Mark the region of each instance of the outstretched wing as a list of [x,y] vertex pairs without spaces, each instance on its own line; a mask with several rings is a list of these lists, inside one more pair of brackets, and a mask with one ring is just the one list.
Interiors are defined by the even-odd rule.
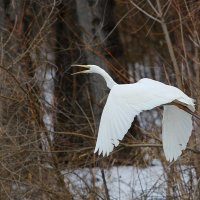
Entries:
[[138,82],[134,84],[130,84],[116,85],[112,88],[109,95],[101,117],[97,141],[94,153],[98,151],[99,156],[102,152],[103,156],[108,155],[113,149],[113,148],[119,144],[119,140],[122,140],[124,136],[127,132],[130,127],[134,117],[144,110],[149,110],[155,107],[177,100],[189,105],[193,106],[193,102],[191,98],[190,98],[177,88],[170,86],[164,84],[150,79],[143,79]]
[[111,96],[109,96],[106,104],[103,111],[100,123],[97,142],[96,145],[95,151],[96,153],[99,149],[99,156],[102,152],[103,156],[108,155],[113,149],[115,145],[116,147],[119,143],[119,140],[122,140],[124,136],[127,132],[130,127],[132,122],[134,118],[139,112],[131,110],[129,105],[128,104],[124,104],[116,99],[111,95]]
[[162,134],[163,142],[163,147],[165,155],[167,160],[172,161],[173,159],[176,160],[181,154],[183,149],[184,150],[185,149],[188,142],[193,128],[192,123],[192,115],[182,110],[176,106],[170,105],[165,105],[164,107],[163,120]]

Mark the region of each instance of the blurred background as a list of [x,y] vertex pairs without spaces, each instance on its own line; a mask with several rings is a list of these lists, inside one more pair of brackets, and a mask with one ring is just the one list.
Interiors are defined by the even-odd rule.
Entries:
[[75,0],[23,0],[19,1],[11,0],[0,0],[0,199],[24,200],[29,199],[33,200],[38,199],[46,200],[51,199],[90,199],[128,199],[200,199],[200,136],[199,121],[194,117],[194,129],[187,148],[176,162],[170,163],[166,161],[163,153],[161,137],[162,113],[162,107],[149,111],[144,112],[136,117],[128,133],[111,155],[104,158],[93,153],[95,145],[101,113],[106,101],[109,92],[103,79],[97,75],[84,75],[70,76],[79,69],[71,67],[71,64],[93,64],[98,65],[107,71],[117,83],[133,83],[144,77],[151,78],[179,88],[196,100],[197,113],[200,113],[200,44],[199,31],[200,27],[199,18],[200,1],[178,0]]

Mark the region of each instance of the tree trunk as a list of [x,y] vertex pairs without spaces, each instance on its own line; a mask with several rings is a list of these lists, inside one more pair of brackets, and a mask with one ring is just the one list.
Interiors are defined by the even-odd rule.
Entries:
[[[5,15],[4,1],[2,0],[0,0],[0,17],[1,15],[0,20],[0,42],[1,40],[0,47],[0,63],[1,67],[3,64],[3,51],[4,51],[2,42],[3,42],[4,35],[3,31],[5,27],[4,21]],[[2,127],[3,113],[3,103],[1,98],[0,100],[0,127]],[[4,78],[2,69],[0,67],[0,87],[2,92],[3,86],[3,81],[4,83],[3,78]]]
[[[0,47],[0,64],[2,67],[3,63],[3,46],[2,42],[4,35],[3,30],[5,26],[4,21],[5,14],[4,1],[2,0],[0,0],[0,17],[1,15],[0,20],[0,42],[1,40]],[[5,89],[3,84],[4,80],[4,73],[2,69],[1,68],[0,66],[0,133],[2,135],[3,128],[2,130],[3,124],[3,117],[4,119],[3,112],[3,105],[4,107],[3,99],[1,98],[4,94],[3,90]],[[0,197],[3,193],[3,188],[1,186],[2,183],[0,183]],[[1,167],[0,168],[0,176],[3,172],[3,171]]]
[[[101,22],[103,17],[102,14],[104,13],[100,13],[100,9],[98,6],[97,1],[94,0],[90,1],[86,1],[78,0],[76,1],[77,7],[77,12],[79,23],[82,29],[83,29],[83,33],[84,43],[86,51],[85,50],[86,58],[86,62],[89,64],[95,64],[102,67],[103,69],[108,70],[105,63],[101,58],[96,55],[95,56],[95,52],[99,46],[103,42],[101,37],[102,33],[102,27],[100,26],[100,22]],[[91,96],[93,100],[93,111],[95,115],[95,126],[99,122],[102,109],[100,105],[103,98],[106,94],[104,89],[102,88],[105,88],[104,80],[100,77],[95,76],[97,75],[91,75],[89,79],[90,79],[90,82]],[[97,125],[95,129],[96,131],[97,129]]]
[[[55,52],[56,46],[55,40],[56,36],[55,26],[53,22],[56,20],[57,7],[54,0],[52,2],[51,7],[45,9],[41,9],[40,4],[33,2],[33,8],[36,13],[40,13],[37,17],[32,19],[33,26],[32,27],[32,31],[29,39],[32,41],[36,40],[40,41],[31,52],[31,56],[32,66],[34,66],[32,70],[36,79],[36,83],[34,87],[38,88],[38,93],[36,94],[39,98],[40,108],[37,112],[41,120],[41,127],[37,127],[39,129],[42,146],[43,151],[46,152],[45,160],[53,169],[53,171],[46,168],[39,168],[41,176],[39,177],[41,182],[45,183],[47,186],[51,182],[56,191],[55,197],[57,194],[59,198],[64,199],[72,199],[71,195],[65,183],[64,178],[59,167],[58,159],[56,154],[52,153],[54,150],[54,118],[56,109],[55,108],[54,92],[55,86],[55,72],[56,68],[55,66],[56,56]],[[45,164],[41,157],[39,156],[39,164]],[[43,199],[48,198],[48,195],[44,193],[43,195]],[[33,23],[35,19],[37,23]],[[52,179],[53,176],[56,179]]]

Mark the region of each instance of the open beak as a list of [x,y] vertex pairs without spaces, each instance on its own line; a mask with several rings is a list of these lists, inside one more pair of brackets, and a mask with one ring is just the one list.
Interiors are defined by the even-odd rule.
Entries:
[[81,67],[87,69],[87,70],[80,71],[75,73],[70,74],[73,75],[84,73],[88,73],[90,70],[89,71],[90,67],[91,66],[85,65],[80,65],[76,64],[78,65],[74,64],[76,65],[71,65],[71,67]]

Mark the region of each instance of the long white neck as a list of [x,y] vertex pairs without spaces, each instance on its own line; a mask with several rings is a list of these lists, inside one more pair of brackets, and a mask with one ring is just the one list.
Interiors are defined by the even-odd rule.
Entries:
[[100,68],[99,67],[100,70],[94,72],[101,75],[105,80],[108,88],[111,89],[112,89],[113,86],[117,84],[111,77],[107,72]]

